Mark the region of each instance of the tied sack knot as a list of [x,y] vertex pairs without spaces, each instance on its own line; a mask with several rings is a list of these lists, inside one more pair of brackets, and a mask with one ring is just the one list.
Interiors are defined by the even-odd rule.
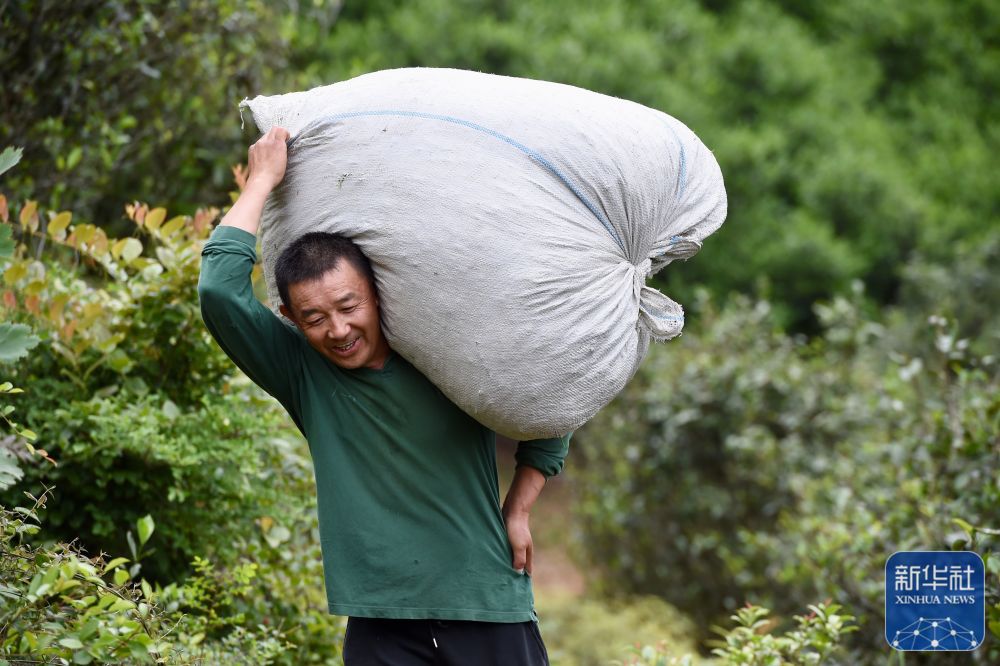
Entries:
[[651,258],[647,258],[634,267],[633,288],[639,307],[637,326],[646,329],[653,340],[662,342],[673,338],[680,334],[684,321],[683,309],[680,305],[657,290],[645,284],[646,280],[652,272]]
[[650,258],[646,258],[641,262],[634,266],[633,289],[635,295],[638,300],[640,298],[641,290],[645,285],[646,280],[650,276],[651,272],[652,263]]

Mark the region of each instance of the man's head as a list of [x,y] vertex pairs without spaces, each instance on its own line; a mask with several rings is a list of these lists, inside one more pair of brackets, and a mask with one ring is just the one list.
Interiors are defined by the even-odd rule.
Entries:
[[322,233],[309,233],[294,241],[282,252],[275,266],[275,278],[282,303],[279,310],[302,330],[310,345],[337,366],[347,369],[366,367],[380,369],[389,355],[389,348],[381,330],[379,315],[379,303],[372,270],[367,258],[351,240],[338,234]]

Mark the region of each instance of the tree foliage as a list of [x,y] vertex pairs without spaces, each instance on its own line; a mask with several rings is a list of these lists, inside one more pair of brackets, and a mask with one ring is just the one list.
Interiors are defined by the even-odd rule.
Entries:
[[271,29],[272,13],[265,2],[191,0],[177,6],[150,0],[80,0],[70,10],[58,0],[33,0],[5,4],[0,13],[0,79],[3,83],[4,103],[0,108],[0,145],[17,144],[25,147],[22,167],[8,177],[7,192],[42,197],[48,207],[73,209],[79,217],[109,227],[119,221],[121,203],[141,193],[151,201],[168,202],[174,208],[193,212],[197,203],[219,200],[229,182],[228,165],[244,150],[236,104],[244,96],[262,87],[272,64],[279,67],[281,51],[277,33]]

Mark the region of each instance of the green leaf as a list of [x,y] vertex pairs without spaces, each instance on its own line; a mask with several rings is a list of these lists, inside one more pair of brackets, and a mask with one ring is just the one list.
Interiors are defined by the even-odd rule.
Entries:
[[961,528],[968,534],[970,538],[974,537],[975,531],[975,527],[966,521],[960,518],[952,518],[953,522],[957,524]]
[[17,164],[21,159],[23,152],[23,148],[19,147],[6,147],[0,154],[0,176],[2,174]]
[[143,247],[141,242],[138,239],[129,237],[131,238],[124,239],[124,245],[121,250],[121,257],[126,263],[130,262],[141,255]]
[[167,418],[172,421],[176,419],[180,415],[180,411],[176,404],[168,399],[164,403],[162,407],[162,411]]
[[11,362],[19,359],[26,355],[29,350],[33,348],[40,342],[39,338],[33,335],[30,327],[23,324],[16,324],[4,321],[0,326],[0,362]]
[[82,149],[78,146],[73,148],[67,156],[66,161],[66,169],[71,170],[79,163],[82,156]]
[[143,663],[150,661],[148,649],[141,641],[135,639],[130,641],[128,645],[131,656]]
[[169,237],[175,233],[185,225],[186,219],[182,216],[178,216],[173,218],[163,226],[160,232],[163,237]]
[[151,515],[148,514],[137,521],[137,529],[140,542],[140,545],[144,545],[148,540],[155,529],[155,525]]
[[113,579],[115,585],[120,586],[124,585],[129,579],[129,574],[127,570],[118,568],[114,571],[114,575]]
[[107,563],[104,569],[104,574],[130,561],[129,559],[124,557],[118,557],[113,559]]
[[68,637],[63,639],[59,640],[59,644],[69,649],[78,650],[84,647],[82,642],[78,638],[72,637]]
[[92,663],[94,657],[84,650],[81,650],[74,653],[73,660],[73,664],[80,664],[84,665]]
[[289,529],[279,524],[278,523],[265,534],[265,539],[271,547],[276,548],[291,538],[291,533]]
[[72,219],[72,213],[68,211],[63,211],[55,216],[48,224],[47,231],[50,237],[56,240],[64,240],[66,230]]
[[11,452],[4,448],[0,448],[0,490],[4,490],[10,487],[23,477],[23,473],[18,464],[17,460]]
[[156,230],[161,226],[166,214],[166,210],[163,208],[155,208],[148,212],[145,217],[143,223],[150,230]]
[[15,245],[12,239],[12,225],[5,223],[0,223],[0,258],[6,258],[13,255]]
[[138,551],[133,538],[131,530],[126,531],[126,540],[128,544],[130,552],[133,558],[133,559],[137,559]]

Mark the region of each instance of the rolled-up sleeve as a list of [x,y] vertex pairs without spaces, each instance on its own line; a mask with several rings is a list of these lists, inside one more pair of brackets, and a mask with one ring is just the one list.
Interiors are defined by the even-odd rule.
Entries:
[[544,476],[549,477],[557,475],[563,468],[565,459],[568,453],[572,433],[560,437],[532,440],[519,442],[515,454],[516,468],[526,465],[534,468],[542,472]]

